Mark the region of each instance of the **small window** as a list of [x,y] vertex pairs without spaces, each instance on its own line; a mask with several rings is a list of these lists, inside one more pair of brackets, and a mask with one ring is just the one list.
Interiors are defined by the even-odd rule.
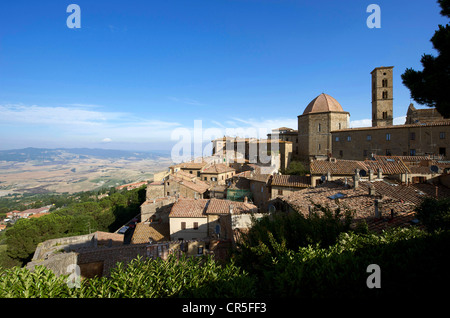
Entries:
[[367,150],[363,150],[363,156],[366,157],[367,157],[368,151]]
[[186,222],[181,222],[181,230],[185,230],[186,228]]
[[351,136],[347,136],[347,141],[350,142],[351,140]]
[[412,132],[410,135],[410,140],[415,140],[415,132]]
[[321,144],[318,144],[318,150],[321,150]]
[[207,177],[204,177],[204,181],[207,181]]
[[367,141],[371,141],[371,135],[367,135],[366,139]]
[[387,119],[387,112],[383,112],[382,114],[382,118],[385,119]]
[[339,137],[337,135],[335,138],[336,143],[337,142],[339,142]]
[[415,156],[416,154],[416,150],[414,149],[410,149],[410,156]]
[[194,230],[198,230],[198,222],[194,222],[193,224],[193,228]]
[[193,172],[191,171],[188,172],[191,174],[193,174]]
[[386,135],[386,140],[389,141],[391,140],[391,135],[392,134],[388,133]]
[[388,97],[388,92],[387,91],[383,91],[382,96],[383,99],[387,99]]
[[318,127],[318,132],[322,131],[321,130],[321,125],[319,122]]
[[382,82],[382,87],[388,87],[388,80],[387,79],[383,79]]
[[167,186],[171,185],[169,184],[171,183],[167,182]]
[[386,149],[386,156],[391,156],[391,152],[390,149]]
[[341,127],[341,123],[338,124],[338,128],[340,131]]
[[343,152],[341,149],[339,152],[340,157],[343,157]]
[[440,132],[439,137],[441,139],[445,139],[445,132]]
[[278,190],[278,195],[283,195],[283,190],[279,189]]
[[440,147],[439,150],[439,155],[446,156],[446,148],[444,147]]

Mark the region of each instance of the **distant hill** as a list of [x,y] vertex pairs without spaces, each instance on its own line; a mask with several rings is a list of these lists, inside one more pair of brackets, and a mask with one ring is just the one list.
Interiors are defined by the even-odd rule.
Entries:
[[128,159],[126,160],[134,159],[138,160],[147,159],[157,159],[161,157],[167,157],[170,155],[170,151],[165,151],[140,152],[120,150],[105,149],[77,148],[61,148],[51,149],[27,147],[29,148],[6,150],[0,150],[0,161],[7,161],[24,162],[32,160],[36,160],[47,161],[57,163],[55,162],[76,159],[86,159],[90,158],[109,159]]

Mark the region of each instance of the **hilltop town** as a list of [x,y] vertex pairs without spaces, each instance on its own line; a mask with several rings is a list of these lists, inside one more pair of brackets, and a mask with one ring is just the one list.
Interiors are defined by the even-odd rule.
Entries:
[[[33,269],[35,265],[44,265],[58,273],[65,273],[67,265],[74,263],[81,267],[81,277],[108,276],[112,267],[119,261],[128,262],[140,255],[150,259],[166,259],[170,254],[198,256],[208,254],[219,260],[226,259],[230,250],[251,227],[254,221],[267,215],[297,213],[308,216],[325,208],[346,210],[352,213],[353,226],[363,222],[371,232],[378,233],[390,228],[420,226],[414,211],[424,198],[450,198],[450,160],[449,155],[450,121],[445,119],[434,109],[417,109],[410,104],[404,125],[393,125],[393,91],[392,87],[393,67],[377,67],[372,72],[372,127],[349,129],[349,115],[336,99],[326,94],[322,94],[313,99],[299,116],[297,129],[285,127],[276,128],[264,139],[225,136],[212,140],[213,150],[212,155],[169,166],[167,170],[155,173],[152,183],[140,182],[123,185],[120,189],[146,187],[146,197],[138,215],[114,233],[97,232],[75,237],[55,239],[41,243],[27,267]],[[293,164],[301,162],[307,173],[290,170]]]

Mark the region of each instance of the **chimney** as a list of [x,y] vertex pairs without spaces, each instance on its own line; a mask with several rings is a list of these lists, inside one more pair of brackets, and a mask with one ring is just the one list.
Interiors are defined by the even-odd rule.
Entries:
[[380,179],[382,179],[383,178],[382,173],[383,172],[381,168],[378,168],[378,174],[377,178]]
[[381,199],[377,199],[374,201],[375,211],[375,218],[376,218],[380,219],[382,215],[382,201]]
[[233,214],[233,205],[230,204],[229,207],[229,213],[232,214]]
[[373,181],[374,179],[374,174],[372,169],[370,169],[368,170],[369,176],[369,181]]
[[246,195],[244,198],[244,203],[248,203],[248,199]]
[[376,195],[376,191],[374,186],[370,185],[369,188],[369,196],[374,196]]
[[331,181],[331,174],[328,170],[327,175],[327,180],[328,182]]
[[355,173],[353,177],[354,185],[354,189],[358,189],[359,187],[359,169],[355,169]]

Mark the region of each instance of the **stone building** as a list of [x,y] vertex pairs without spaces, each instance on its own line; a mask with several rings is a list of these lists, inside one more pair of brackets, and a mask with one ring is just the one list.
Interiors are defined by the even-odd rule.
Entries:
[[235,175],[235,169],[228,166],[224,164],[214,164],[200,171],[200,177],[203,182],[208,182],[212,185],[225,185],[227,180]]
[[299,151],[298,156],[300,159],[309,160],[310,158],[325,157],[332,151],[332,144],[331,131],[348,128],[350,114],[344,111],[342,107],[337,100],[329,95],[322,93],[310,102],[302,114],[298,116],[298,137]]
[[371,72],[372,78],[372,127],[376,127],[393,126],[393,65],[388,67],[380,67],[376,68]]
[[370,127],[346,129],[332,132],[332,156],[337,158],[344,159],[364,160],[365,158],[369,158],[372,154],[379,155],[396,156],[439,155],[444,158],[448,158],[450,153],[450,120],[441,122],[387,126],[385,127]]
[[416,109],[413,104],[410,104],[407,111],[405,124],[429,123],[437,122],[445,120],[441,114],[434,108],[422,109]]
[[[353,160],[363,160],[374,155],[386,155],[405,156],[428,155],[440,156],[447,160],[449,156],[449,139],[450,119],[444,119],[434,108],[424,109],[417,109],[411,104],[408,108],[405,125],[393,125],[393,66],[374,68],[371,73],[372,93],[372,127],[350,128],[349,123],[350,114],[344,110],[336,99],[326,94],[321,94],[311,101],[305,109],[302,115],[298,115],[298,122],[297,137],[293,143],[293,149],[299,149],[293,152],[293,158],[307,161],[315,159],[324,159],[331,154],[334,158]],[[274,131],[280,140],[293,140],[294,129],[283,127]]]

